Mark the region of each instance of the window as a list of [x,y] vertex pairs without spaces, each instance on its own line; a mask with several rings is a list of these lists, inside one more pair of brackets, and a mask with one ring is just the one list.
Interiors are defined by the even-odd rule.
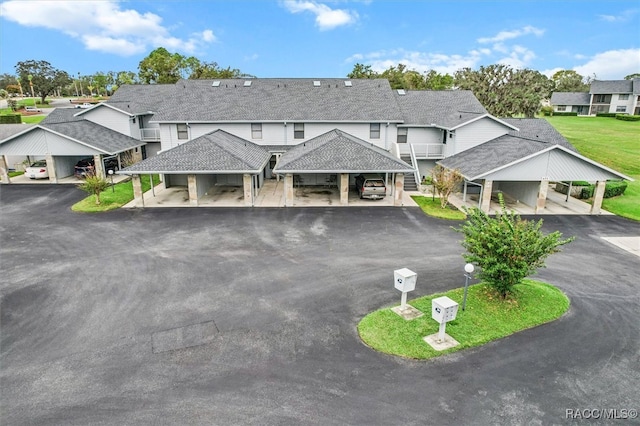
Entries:
[[380,123],[371,123],[370,126],[370,138],[373,139],[379,139],[380,137]]
[[304,139],[304,123],[294,123],[294,139]]
[[184,140],[188,139],[188,129],[187,124],[177,124],[177,138],[180,140]]
[[407,140],[408,128],[398,128],[397,131],[397,143],[407,143]]
[[628,100],[629,98],[629,94],[620,94],[618,98],[620,99],[618,100]]
[[558,105],[557,107],[557,111],[560,112],[566,111],[566,105]]
[[262,139],[262,124],[260,123],[252,123],[251,126],[251,135],[252,139]]
[[594,103],[606,103],[607,101],[607,95],[594,95]]
[[626,112],[626,106],[617,106],[616,111],[617,112],[624,112],[622,113]]

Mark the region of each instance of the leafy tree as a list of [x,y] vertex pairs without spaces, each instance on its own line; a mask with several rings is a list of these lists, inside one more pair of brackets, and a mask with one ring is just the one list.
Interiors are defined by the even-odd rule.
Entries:
[[139,63],[139,77],[142,82],[146,84],[172,84],[177,82],[182,76],[182,71],[186,68],[185,57],[177,53],[171,53],[166,49],[161,47],[154,50]]
[[391,66],[381,73],[374,72],[371,65],[364,65],[356,62],[351,73],[346,76],[349,78],[363,78],[367,79],[380,78],[384,78],[388,80],[393,89],[420,90],[447,90],[453,88],[453,77],[447,74],[440,74],[434,70],[430,70],[422,74],[416,70],[408,69],[405,64],[400,63],[396,66]]
[[17,82],[16,78],[13,75],[5,73],[5,74],[0,75],[0,89],[3,89],[8,90],[6,86],[15,85],[17,86]]
[[355,63],[353,70],[347,75],[348,78],[357,79],[368,79],[379,78],[379,74],[372,70],[371,65],[364,65],[359,63]]
[[57,88],[66,86],[72,82],[67,72],[54,68],[48,61],[42,61],[29,60],[18,62],[15,68],[18,75],[23,86],[23,91],[30,92],[29,79],[31,75],[31,81],[35,93],[39,95],[43,104],[48,95],[54,93]]
[[572,70],[562,70],[553,74],[551,78],[554,84],[553,92],[588,92],[590,87],[586,82],[586,78]]
[[8,98],[9,94],[7,90],[3,89],[0,89],[0,97],[1,99],[5,99]]
[[424,79],[425,89],[432,90],[449,90],[453,88],[454,84],[454,79],[452,75],[446,74],[440,74],[434,70],[430,70],[424,74]]
[[505,117],[521,114],[531,117],[540,109],[542,99],[547,97],[551,89],[551,83],[548,78],[537,71],[527,69],[521,70],[515,70],[507,65],[499,64],[481,66],[478,71],[468,68],[464,68],[456,72],[454,78],[455,84],[461,89],[471,90],[488,112],[494,116]]
[[431,171],[432,181],[433,186],[440,199],[441,208],[446,208],[447,206],[449,197],[455,188],[462,182],[463,178],[459,170],[455,170],[447,169],[440,165],[436,165]]
[[501,211],[495,217],[491,217],[486,213],[477,208],[466,209],[467,217],[465,224],[455,230],[463,234],[465,238],[461,245],[468,251],[463,256],[466,262],[477,264],[481,268],[478,277],[490,285],[504,298],[512,292],[514,286],[526,277],[534,273],[539,268],[544,267],[544,261],[550,255],[560,251],[559,247],[573,241],[574,237],[562,239],[562,234],[558,231],[545,235],[541,231],[543,220],[536,222],[524,220],[516,213],[507,211],[502,196],[500,196]]
[[640,78],[640,73],[635,73],[628,75],[623,78],[626,80],[631,80],[635,78]]
[[96,205],[100,205],[100,194],[109,187],[109,182],[105,179],[93,173],[87,175],[82,183],[77,186],[87,193],[95,195],[96,199]]
[[13,85],[9,85],[5,87],[5,89],[9,94],[14,95],[20,94],[20,86],[17,84]]
[[190,79],[214,79],[218,78],[222,79],[229,78],[235,78],[246,77],[247,75],[242,73],[239,69],[232,69],[229,67],[225,69],[219,67],[216,62],[200,62],[197,58],[191,57],[186,59],[190,73],[188,77]]

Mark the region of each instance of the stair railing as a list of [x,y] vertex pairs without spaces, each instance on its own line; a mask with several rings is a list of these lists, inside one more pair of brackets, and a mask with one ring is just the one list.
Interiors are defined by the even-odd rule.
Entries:
[[417,187],[420,189],[421,182],[422,182],[419,171],[417,166],[417,162],[415,150],[413,144],[409,144],[410,146],[410,151],[412,166],[414,170],[414,175]]

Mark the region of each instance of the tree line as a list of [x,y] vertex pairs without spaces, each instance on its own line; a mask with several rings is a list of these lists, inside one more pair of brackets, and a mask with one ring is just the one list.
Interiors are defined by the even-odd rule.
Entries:
[[[572,70],[560,70],[550,78],[537,71],[529,69],[517,69],[501,64],[482,66],[478,69],[464,68],[457,71],[452,75],[439,73],[433,70],[421,73],[401,63],[380,72],[374,71],[371,65],[356,63],[347,78],[383,78],[388,80],[393,89],[419,90],[447,90],[456,89],[471,90],[490,114],[499,117],[525,116],[532,117],[540,110],[542,100],[549,99],[552,92],[588,92],[591,83],[597,76],[585,77]],[[154,50],[139,63],[138,72],[126,71],[97,72],[92,75],[75,75],[55,68],[47,61],[29,60],[17,63],[15,75],[6,74],[0,75],[0,97],[15,96],[39,96],[44,104],[46,96],[108,96],[124,84],[172,84],[181,79],[248,78],[254,77],[235,68],[222,68],[215,62],[202,61],[192,56],[187,57],[161,47]],[[625,79],[640,77],[639,73],[626,76]]]

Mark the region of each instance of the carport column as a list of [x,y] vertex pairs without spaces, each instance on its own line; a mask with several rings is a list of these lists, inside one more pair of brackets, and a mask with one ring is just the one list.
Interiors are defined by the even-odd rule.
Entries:
[[104,166],[102,160],[101,155],[97,154],[93,156],[94,158],[95,175],[104,178],[106,178],[104,170]]
[[590,214],[600,214],[606,185],[606,181],[597,181],[594,194],[594,197],[590,211]]
[[394,202],[394,206],[402,206],[403,202],[404,174],[402,173],[395,173],[395,181]]
[[243,176],[244,198],[244,202],[245,206],[253,206],[253,201],[252,180],[252,176],[249,174],[244,174]]
[[341,173],[340,176],[340,204],[343,205],[348,205],[349,187],[349,174],[347,173]]
[[285,175],[284,181],[285,203],[285,207],[293,206],[294,197],[293,178],[293,174],[289,173]]
[[49,153],[45,155],[45,160],[47,165],[47,169],[49,174],[49,182],[53,184],[57,183],[57,177],[54,158],[50,153]]
[[196,175],[192,174],[188,174],[188,185],[189,201],[190,205],[195,206],[199,205],[198,204],[197,184]]
[[144,201],[140,175],[134,174],[132,177],[132,181],[134,197],[135,205],[137,207],[144,207]]
[[539,191],[535,211],[536,214],[540,213],[544,210],[546,203],[547,195],[549,184],[549,178],[543,178],[540,183]]
[[1,156],[0,157],[0,174],[2,181],[3,184],[7,184],[11,183],[8,173],[8,169],[5,156],[3,155]]
[[483,212],[488,213],[490,209],[491,196],[492,192],[492,187],[493,181],[489,180],[485,180],[483,188],[482,196],[481,209]]

